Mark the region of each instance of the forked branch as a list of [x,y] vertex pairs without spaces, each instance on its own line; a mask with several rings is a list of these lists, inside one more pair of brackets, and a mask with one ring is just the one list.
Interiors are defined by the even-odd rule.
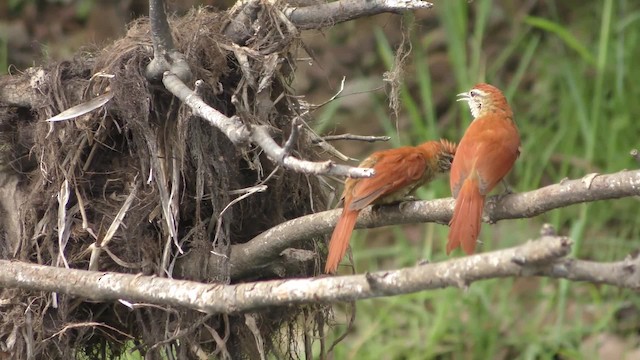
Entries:
[[[310,29],[319,29],[343,22],[384,13],[399,13],[432,8],[433,4],[429,2],[420,0],[339,0],[335,1],[304,6],[289,6],[282,11],[292,24],[301,30]],[[225,28],[224,34],[234,42],[241,45],[249,39],[255,28],[252,24],[256,19],[262,5],[259,0],[238,1],[231,11],[232,19]]]
[[189,88],[174,74],[167,72],[163,78],[163,83],[168,90],[191,108],[194,114],[202,118],[213,126],[219,129],[235,144],[251,142],[261,147],[273,161],[286,168],[305,173],[345,176],[356,178],[371,177],[374,173],[373,169],[353,167],[337,164],[331,161],[315,162],[302,160],[292,156],[275,142],[271,137],[266,126],[262,125],[254,126],[249,130],[237,117],[228,117],[206,104],[198,94]]
[[[512,194],[499,199],[495,196],[489,200],[485,208],[486,221],[494,222],[505,219],[530,218],[549,211],[579,203],[635,196],[640,195],[640,169],[609,174],[591,174],[577,180],[567,180],[532,191]],[[238,279],[257,271],[278,259],[282,251],[288,248],[296,247],[299,242],[316,236],[331,233],[342,210],[337,209],[300,217],[280,224],[268,230],[246,243],[232,246],[230,263],[231,279]],[[383,206],[373,211],[370,207],[360,212],[356,228],[369,228],[408,223],[433,222],[447,224],[452,216],[454,201],[450,198],[427,201],[415,201],[403,203],[399,206]]]

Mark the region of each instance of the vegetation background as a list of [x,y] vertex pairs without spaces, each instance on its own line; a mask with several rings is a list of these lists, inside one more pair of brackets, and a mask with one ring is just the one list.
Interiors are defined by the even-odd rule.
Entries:
[[[640,2],[631,0],[578,1],[436,0],[434,9],[401,16],[381,15],[302,34],[313,58],[302,52],[294,86],[311,103],[322,103],[336,92],[344,75],[345,87],[339,98],[316,111],[316,129],[323,134],[348,132],[365,135],[390,135],[390,143],[343,142],[335,144],[348,156],[363,158],[371,151],[443,137],[458,141],[470,120],[466,105],[454,102],[455,94],[469,89],[476,82],[487,81],[503,89],[513,108],[522,138],[522,154],[508,180],[515,191],[527,191],[570,178],[639,167],[628,151],[640,147]],[[335,359],[417,359],[440,358],[471,359],[640,359],[640,298],[632,291],[591,284],[533,278],[504,279],[475,283],[466,290],[450,289],[358,302],[356,319],[347,336],[334,350]],[[0,72],[14,72],[45,61],[68,58],[83,48],[99,47],[124,33],[127,21],[146,13],[146,0],[101,1],[11,0],[0,3]],[[484,225],[482,251],[512,246],[537,236],[542,223],[551,223],[559,233],[574,238],[573,256],[601,261],[619,259],[640,248],[640,222],[638,197],[562,208],[532,219],[504,221],[492,226]],[[421,259],[445,260],[444,245],[448,228],[434,223],[356,232],[352,242],[357,272],[411,266]],[[388,89],[381,76],[393,66],[394,54],[405,34],[413,47],[404,64],[398,117],[388,108]],[[226,9],[234,0],[216,1],[168,1],[178,14],[195,5],[206,4]],[[417,193],[424,199],[450,196],[445,177]],[[334,338],[346,330],[348,307],[336,306]]]

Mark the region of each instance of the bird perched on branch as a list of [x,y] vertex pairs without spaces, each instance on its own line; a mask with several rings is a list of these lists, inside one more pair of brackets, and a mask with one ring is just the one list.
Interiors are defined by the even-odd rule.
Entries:
[[372,204],[389,204],[399,202],[411,194],[419,187],[432,180],[436,174],[447,172],[450,168],[456,149],[456,145],[446,140],[426,142],[417,146],[409,146],[375,152],[360,163],[359,167],[369,167],[375,169],[375,175],[370,178],[354,179],[350,178],[346,180],[342,198],[343,202],[343,211],[338,221],[330,240],[328,256],[325,269],[325,273],[334,273],[345,253],[359,213],[365,207]]
[[474,119],[459,142],[456,156],[453,161],[450,174],[450,189],[456,201],[446,248],[447,254],[461,245],[464,252],[471,255],[474,251],[480,230],[482,214],[486,195],[500,182],[511,169],[519,155],[520,139],[511,109],[501,91],[492,85],[480,83],[467,92],[459,94],[459,101],[467,101]]

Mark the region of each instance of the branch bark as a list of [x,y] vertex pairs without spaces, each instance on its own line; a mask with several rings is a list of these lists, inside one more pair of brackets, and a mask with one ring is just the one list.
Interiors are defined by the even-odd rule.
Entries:
[[565,237],[546,236],[513,248],[396,270],[347,276],[264,281],[233,285],[209,284],[155,277],[68,269],[1,260],[0,287],[9,288],[16,287],[38,291],[52,291],[99,301],[123,300],[185,307],[209,313],[236,313],[268,307],[320,302],[327,303],[396,295],[454,286],[464,288],[476,281],[493,278],[528,276],[540,276],[598,283],[633,289],[640,289],[640,257],[629,257],[619,262],[601,263],[562,258],[570,252],[571,241]]
[[[413,11],[421,9],[430,9],[434,4],[420,0],[339,0],[331,2],[297,7],[288,7],[283,10],[284,15],[300,30],[311,29],[319,29],[359,18],[385,13],[401,13],[405,11]],[[224,34],[235,43],[242,45],[253,35],[254,28],[252,24],[256,19],[261,6],[260,1],[256,0],[238,1],[231,11],[232,19],[225,28]]]
[[307,29],[318,29],[329,26],[363,17],[375,15],[382,13],[401,13],[405,11],[412,11],[420,9],[430,9],[434,4],[420,0],[341,0],[321,4],[303,7],[298,7],[285,9],[284,13],[295,26],[302,30]]
[[175,49],[170,27],[167,18],[164,0],[149,0],[149,14],[151,29],[151,36],[153,41],[154,57],[148,65],[146,71],[147,80],[158,82],[162,79],[162,74],[166,71],[170,71],[186,82],[190,80],[192,75],[189,66],[186,61],[184,55],[179,52]]
[[389,136],[372,136],[356,135],[348,133],[343,134],[323,136],[313,140],[313,143],[318,143],[324,141],[348,140],[371,142],[369,143],[380,141],[388,141],[392,138]]
[[[634,170],[602,175],[591,174],[579,179],[565,181],[529,192],[512,194],[504,197],[496,196],[489,199],[485,207],[486,220],[491,223],[506,219],[529,218],[551,210],[579,203],[627,197],[640,195],[640,170]],[[246,243],[232,246],[230,262],[231,279],[239,279],[257,271],[277,259],[283,250],[296,246],[298,242],[316,236],[331,233],[341,212],[341,208],[300,217],[280,224],[262,233]],[[370,207],[360,212],[356,228],[370,228],[398,224],[429,222],[448,224],[453,212],[454,202],[452,198],[427,201],[416,201],[403,203],[398,206],[382,206],[373,211]]]

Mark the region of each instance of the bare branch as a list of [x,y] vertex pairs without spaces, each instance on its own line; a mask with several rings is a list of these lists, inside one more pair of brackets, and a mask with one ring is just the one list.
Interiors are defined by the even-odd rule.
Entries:
[[421,9],[430,9],[434,4],[425,1],[417,0],[340,0],[311,6],[290,8],[284,10],[284,14],[288,17],[293,24],[300,29],[318,29],[339,23],[363,17],[375,15],[382,13],[399,13]]
[[151,23],[152,37],[154,48],[154,56],[158,56],[162,50],[172,50],[175,48],[171,33],[170,27],[168,23],[165,8],[164,0],[149,0],[149,14]]
[[270,135],[266,126],[253,126],[250,132],[237,117],[228,117],[206,104],[199,95],[189,88],[174,74],[167,72],[162,79],[166,88],[192,109],[193,113],[207,121],[213,126],[219,129],[234,143],[241,143],[250,141],[261,147],[272,160],[288,169],[311,174],[322,174],[357,178],[374,176],[373,170],[368,168],[360,168],[336,164],[331,161],[317,162],[302,160],[292,156],[275,142]]
[[[407,11],[413,11],[421,9],[430,9],[434,4],[420,0],[339,0],[332,2],[301,7],[290,7],[283,10],[284,15],[300,30],[311,29],[319,29],[355,19],[383,13],[401,13]],[[257,18],[262,5],[259,0],[238,0],[230,12],[231,20],[225,27],[224,34],[235,43],[242,45],[252,36],[255,31],[253,23]]]
[[473,282],[483,279],[528,276],[542,276],[600,283],[631,289],[640,289],[640,257],[629,257],[619,262],[601,263],[562,258],[570,252],[571,241],[564,237],[543,237],[513,248],[396,270],[347,276],[265,281],[233,285],[209,284],[155,277],[58,268],[12,261],[0,260],[0,287],[56,292],[101,301],[114,301],[119,299],[185,307],[209,313],[234,313],[254,310],[259,308],[307,303],[349,301],[369,298],[404,294],[447,287],[466,287]]
[[253,34],[254,30],[251,25],[257,18],[258,11],[260,10],[260,0],[238,0],[229,12],[232,19],[226,26],[224,30],[224,35],[228,37],[232,42],[243,45]]
[[40,67],[33,67],[27,69],[18,76],[6,76],[0,77],[0,101],[7,105],[19,107],[31,107],[36,108],[46,102],[42,95],[40,87],[47,83],[49,73]]
[[186,82],[190,81],[192,74],[183,54],[175,50],[173,39],[171,34],[171,30],[167,20],[164,0],[149,0],[149,14],[154,51],[154,57],[147,67],[146,72],[147,80],[159,82],[162,78],[164,71],[170,71]]
[[279,163],[285,167],[296,171],[311,174],[321,174],[342,176],[346,176],[356,178],[369,177],[374,175],[374,169],[354,167],[344,165],[336,164],[332,161],[316,162],[307,161],[298,159],[292,156],[287,156],[283,148],[279,147],[267,132],[267,128],[263,126],[252,127],[251,140],[259,146],[260,146],[271,159]]
[[201,97],[187,86],[174,74],[168,72],[164,74],[163,83],[168,91],[180,99],[184,103],[189,106],[195,115],[200,117],[207,121],[213,126],[221,130],[234,144],[248,142],[250,133],[236,116],[229,118],[204,102]]
[[370,142],[384,141],[388,141],[392,138],[389,136],[372,136],[356,135],[348,133],[344,133],[346,134],[324,136],[320,138],[312,140],[313,143],[318,143],[322,141],[350,140]]
[[302,123],[298,123],[297,118],[292,121],[291,133],[285,144],[283,148],[283,152],[284,156],[288,156],[292,151],[294,146],[298,140],[299,135],[301,129],[304,124]]
[[[635,170],[595,176],[587,176],[582,179],[563,181],[557,184],[528,192],[512,194],[504,197],[491,197],[485,208],[485,213],[491,222],[506,219],[529,218],[551,210],[579,203],[640,195],[640,170]],[[341,208],[300,217],[280,224],[257,236],[248,242],[232,246],[230,262],[231,278],[237,279],[257,271],[279,257],[280,253],[285,249],[296,246],[298,242],[315,236],[331,233],[340,214]],[[432,222],[447,224],[451,218],[454,203],[452,198],[427,201],[404,202],[398,206],[381,206],[373,212],[370,207],[360,212],[356,228],[368,228],[407,223]]]

